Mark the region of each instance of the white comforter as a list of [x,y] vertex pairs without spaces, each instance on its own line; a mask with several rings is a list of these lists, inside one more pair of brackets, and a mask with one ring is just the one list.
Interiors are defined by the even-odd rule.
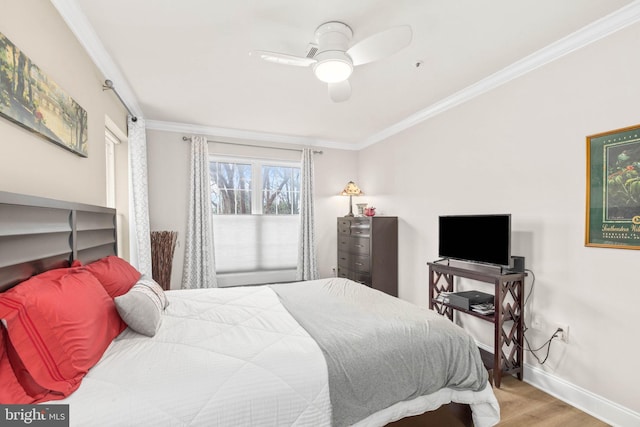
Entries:
[[[70,403],[70,425],[78,426],[330,426],[331,410],[326,366],[322,352],[315,342],[289,314],[269,287],[254,287],[171,291],[167,293],[170,303],[164,315],[160,329],[154,338],[148,338],[127,329],[110,346],[99,363],[88,373],[79,389],[65,400],[53,403]],[[358,425],[382,425],[405,416],[418,414],[452,401],[472,404],[476,426],[493,426],[499,419],[499,409],[491,388],[478,393],[460,392],[446,389],[434,394],[398,404],[370,416]]]

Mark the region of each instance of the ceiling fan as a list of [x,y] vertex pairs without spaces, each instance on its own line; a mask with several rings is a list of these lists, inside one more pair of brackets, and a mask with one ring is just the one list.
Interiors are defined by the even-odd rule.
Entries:
[[347,101],[351,94],[351,87],[348,79],[353,71],[354,67],[382,59],[391,55],[409,45],[412,39],[412,31],[410,26],[406,25],[394,27],[372,35],[353,45],[349,46],[353,33],[350,27],[342,22],[332,21],[320,25],[315,32],[315,42],[310,44],[305,57],[296,56],[283,53],[255,50],[250,53],[266,61],[279,64],[313,68],[314,73],[319,80],[327,83],[330,98],[335,102]]

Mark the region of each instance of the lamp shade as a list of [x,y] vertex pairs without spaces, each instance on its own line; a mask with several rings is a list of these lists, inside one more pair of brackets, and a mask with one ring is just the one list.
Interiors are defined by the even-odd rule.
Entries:
[[352,181],[349,181],[347,185],[345,187],[340,194],[340,195],[347,196],[358,196],[364,194],[360,188]]

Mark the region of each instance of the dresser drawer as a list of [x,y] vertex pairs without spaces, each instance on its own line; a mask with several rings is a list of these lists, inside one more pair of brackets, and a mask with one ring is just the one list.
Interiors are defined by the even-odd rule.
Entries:
[[338,254],[338,267],[340,267],[344,269],[349,269],[350,265],[349,261],[350,257],[348,253],[339,251]]
[[339,234],[338,237],[338,251],[343,251],[347,252],[350,251],[351,246],[352,242],[350,237],[347,235]]
[[351,277],[349,277],[351,280],[364,284],[368,286],[371,286],[371,277],[369,273],[357,272],[351,272]]
[[363,217],[353,217],[351,220],[352,226],[360,227],[364,226],[369,227],[371,223],[370,217],[366,217],[362,216]]
[[349,279],[350,277],[350,271],[346,268],[338,268],[337,277],[341,278],[345,278]]
[[349,242],[349,251],[354,254],[361,255],[370,255],[370,239],[366,237],[354,237],[352,236]]
[[345,219],[339,218],[337,223],[338,229],[338,233],[341,234],[350,234],[351,222],[349,219]]
[[337,277],[349,279],[361,283],[368,285],[366,286],[371,286],[371,277],[370,273],[366,272],[362,272],[351,270],[347,268],[338,268]]
[[367,221],[365,222],[352,222],[351,226],[351,230],[350,234],[353,236],[360,236],[369,237],[370,235],[370,224],[367,219]]
[[370,273],[371,269],[370,268],[370,263],[371,261],[369,256],[353,256],[351,266],[353,270],[359,273]]

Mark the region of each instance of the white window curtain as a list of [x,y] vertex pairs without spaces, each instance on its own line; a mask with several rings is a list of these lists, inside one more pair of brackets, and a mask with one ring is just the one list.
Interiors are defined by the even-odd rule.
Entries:
[[300,221],[298,241],[298,245],[297,280],[313,280],[318,278],[316,250],[315,243],[314,214],[314,205],[313,198],[314,182],[313,149],[305,148],[302,153],[300,207]]
[[185,253],[182,284],[182,288],[202,288],[217,287],[215,269],[211,204],[208,146],[206,137],[192,136],[191,141],[191,153],[189,207],[187,229],[185,241]]
[[152,272],[150,234],[148,206],[147,163],[146,132],[144,119],[128,116],[128,133],[131,192],[131,215],[133,219],[131,223],[131,262],[142,273],[151,276]]

